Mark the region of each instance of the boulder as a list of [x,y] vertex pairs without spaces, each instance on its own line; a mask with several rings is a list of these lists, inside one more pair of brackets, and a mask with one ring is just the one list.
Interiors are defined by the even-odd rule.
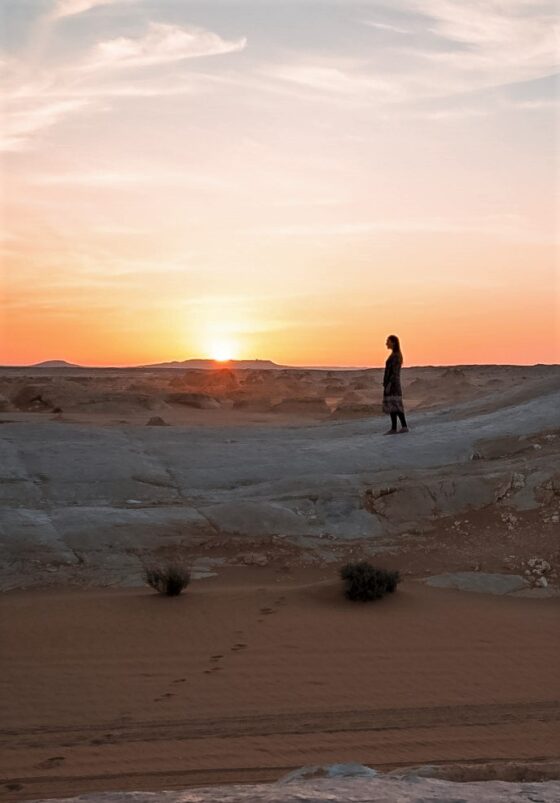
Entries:
[[19,410],[27,412],[40,412],[52,409],[53,404],[42,396],[46,389],[41,385],[26,385],[18,390],[11,400],[14,406]]

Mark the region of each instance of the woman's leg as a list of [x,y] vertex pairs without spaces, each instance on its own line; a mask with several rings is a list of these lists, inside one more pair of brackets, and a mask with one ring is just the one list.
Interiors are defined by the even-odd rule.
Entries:
[[[402,427],[407,429],[407,424],[405,416],[404,411],[402,412],[398,412],[398,417]],[[396,420],[395,422],[395,427],[396,425]]]
[[397,414],[396,412],[392,412],[391,414],[390,412],[391,422],[391,429],[396,431],[397,427]]

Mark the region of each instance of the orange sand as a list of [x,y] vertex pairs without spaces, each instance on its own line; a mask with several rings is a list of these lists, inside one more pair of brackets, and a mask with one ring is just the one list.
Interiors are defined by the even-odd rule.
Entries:
[[412,580],[403,584],[396,594],[370,606],[345,601],[332,572],[299,570],[290,575],[269,569],[230,569],[214,580],[194,582],[182,598],[161,598],[147,590],[113,590],[14,592],[3,596],[0,640],[2,644],[2,687],[0,789],[5,800],[40,798],[114,789],[171,789],[195,784],[276,779],[291,768],[314,763],[357,761],[381,768],[436,762],[558,758],[560,751],[558,600],[513,599],[430,589]]

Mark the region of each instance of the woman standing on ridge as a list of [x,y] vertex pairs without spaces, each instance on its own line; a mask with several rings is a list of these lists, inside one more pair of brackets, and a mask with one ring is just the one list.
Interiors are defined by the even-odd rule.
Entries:
[[[395,335],[389,335],[386,341],[386,347],[392,351],[386,362],[383,383],[383,412],[390,415],[391,419],[391,429],[386,432],[387,435],[404,433],[409,432],[404,412],[400,375],[403,358],[400,347],[399,338]],[[397,418],[401,424],[401,429],[397,431]]]

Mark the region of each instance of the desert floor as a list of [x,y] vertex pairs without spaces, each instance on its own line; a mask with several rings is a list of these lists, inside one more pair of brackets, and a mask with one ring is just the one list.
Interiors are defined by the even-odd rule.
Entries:
[[[409,368],[403,378],[411,428],[409,435],[383,437],[388,422],[379,413],[380,371],[170,371],[0,370],[0,645],[0,795],[7,800],[26,800],[113,789],[176,789],[199,784],[272,780],[301,765],[353,761],[384,769],[431,763],[448,777],[557,777],[560,757],[559,616],[560,608],[560,371],[557,366]],[[342,562],[364,558],[402,573],[398,592],[370,606],[345,601],[337,573]],[[145,565],[180,559],[194,571],[185,596],[162,599],[144,585]]]
[[300,765],[355,761],[383,769],[430,763],[501,763],[557,759],[560,734],[558,600],[500,597],[429,588],[416,581],[405,582],[394,595],[372,605],[346,602],[331,572],[315,569],[293,572],[243,568],[227,570],[218,578],[194,582],[182,598],[164,598],[143,589],[13,592],[3,599],[2,643],[8,657],[2,672],[2,796],[13,800],[54,797],[107,789],[174,789],[196,784],[272,780]]

